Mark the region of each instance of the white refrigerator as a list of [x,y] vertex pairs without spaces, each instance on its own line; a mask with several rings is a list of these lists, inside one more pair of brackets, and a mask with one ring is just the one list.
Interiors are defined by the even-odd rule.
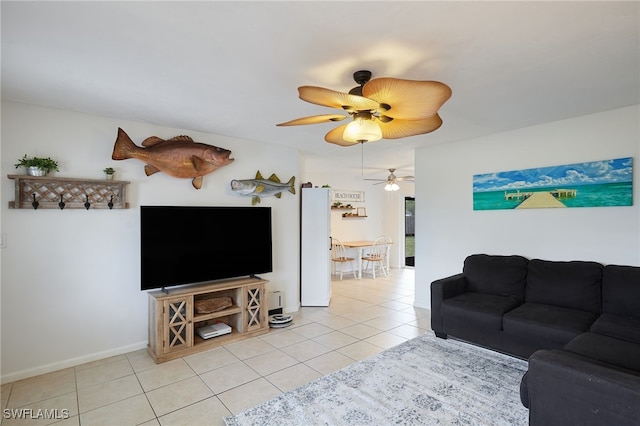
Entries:
[[331,294],[331,229],[330,188],[301,188],[301,263],[300,267],[301,275],[300,282],[301,306],[329,306]]

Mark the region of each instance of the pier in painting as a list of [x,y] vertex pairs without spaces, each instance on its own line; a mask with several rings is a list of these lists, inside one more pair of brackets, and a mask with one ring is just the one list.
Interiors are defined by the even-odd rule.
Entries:
[[522,192],[518,191],[510,193],[505,192],[504,199],[507,200],[524,200],[530,197],[534,194],[539,193],[549,194],[555,198],[572,198],[577,196],[577,190],[573,189],[554,189],[556,190],[541,192]]

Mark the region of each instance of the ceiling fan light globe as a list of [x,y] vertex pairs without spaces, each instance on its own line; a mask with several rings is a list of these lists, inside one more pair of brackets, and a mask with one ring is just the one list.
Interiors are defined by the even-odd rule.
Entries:
[[343,134],[343,139],[349,142],[356,142],[360,143],[365,142],[372,142],[380,140],[382,137],[382,132],[380,126],[370,119],[357,118],[347,125]]
[[386,184],[384,188],[387,191],[395,191],[399,190],[399,186],[397,183],[393,182],[390,182]]

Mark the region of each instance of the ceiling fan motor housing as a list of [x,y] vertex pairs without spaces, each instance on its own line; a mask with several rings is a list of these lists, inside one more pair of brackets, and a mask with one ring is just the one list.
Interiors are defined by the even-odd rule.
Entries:
[[360,96],[362,96],[362,89],[363,85],[367,83],[371,78],[372,74],[371,71],[365,70],[358,70],[353,75],[354,81],[360,85],[349,90],[349,94]]
[[370,80],[372,75],[371,71],[365,70],[358,70],[360,71],[356,71],[353,75],[355,82],[362,86]]

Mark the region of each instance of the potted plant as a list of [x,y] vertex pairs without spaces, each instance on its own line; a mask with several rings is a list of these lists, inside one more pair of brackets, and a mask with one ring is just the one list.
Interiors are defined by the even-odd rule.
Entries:
[[107,181],[108,180],[113,180],[115,172],[115,169],[111,168],[112,167],[108,167],[102,170],[105,173]]
[[25,167],[27,174],[31,176],[44,176],[52,170],[59,171],[57,162],[49,157],[44,158],[38,157],[29,157],[28,158],[26,154],[14,165],[16,169],[20,167]]

